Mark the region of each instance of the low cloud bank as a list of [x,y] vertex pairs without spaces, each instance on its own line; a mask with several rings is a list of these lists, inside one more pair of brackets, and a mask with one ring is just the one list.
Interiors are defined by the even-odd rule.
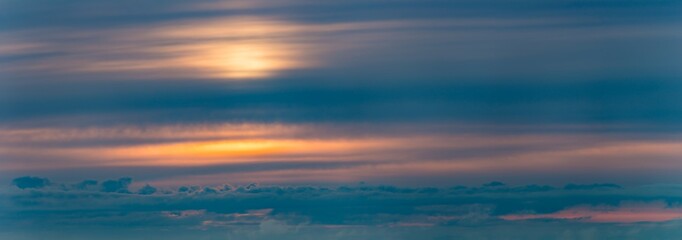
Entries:
[[[398,232],[407,239],[419,239],[427,229],[440,233],[432,236],[447,236],[456,232],[470,232],[472,239],[496,236],[482,234],[490,228],[497,234],[516,228],[535,228],[540,232],[559,226],[582,231],[589,228],[598,229],[595,234],[601,239],[630,236],[614,234],[624,230],[617,228],[628,225],[627,230],[639,229],[638,235],[654,231],[661,240],[677,234],[672,226],[679,226],[682,218],[682,185],[658,185],[634,187],[625,187],[609,183],[580,185],[570,184],[564,186],[534,185],[514,186],[499,182],[490,182],[479,186],[425,187],[376,186],[363,183],[339,186],[288,186],[251,184],[234,186],[229,184],[206,186],[193,185],[165,188],[149,185],[133,184],[133,179],[126,177],[101,181],[87,180],[76,183],[59,183],[38,177],[21,177],[12,181],[14,188],[4,191],[1,200],[0,221],[7,223],[3,228],[22,229],[38,228],[47,229],[97,228],[127,230],[134,229],[157,230],[170,226],[174,229],[231,234],[241,239],[267,239],[271,232],[260,234],[259,228],[268,228],[293,234],[291,239],[300,239],[330,236],[347,232],[345,239],[368,239]],[[562,236],[541,233],[517,236],[530,239],[544,237],[555,239]]]

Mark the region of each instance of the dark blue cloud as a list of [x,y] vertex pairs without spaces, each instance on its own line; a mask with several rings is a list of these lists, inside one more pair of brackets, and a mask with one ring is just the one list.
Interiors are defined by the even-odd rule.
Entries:
[[[132,179],[128,177],[124,177],[117,180],[107,180],[102,182],[101,184],[101,188],[103,192],[127,193],[129,193],[128,186],[132,183]],[[146,192],[150,191],[148,189],[144,191]]]
[[157,190],[156,188],[152,186],[147,184],[148,185],[146,185],[138,190],[137,194],[148,195],[153,194],[157,192]]
[[[192,210],[196,209],[219,213],[244,212],[253,209],[274,209],[274,213],[289,214],[310,214],[311,220],[343,222],[363,214],[416,214],[421,207],[457,208],[472,205],[489,206],[488,214],[492,217],[506,214],[527,212],[542,213],[551,213],[575,206],[588,205],[608,205],[617,206],[624,202],[650,202],[661,201],[671,205],[682,204],[682,193],[674,186],[650,186],[625,188],[615,184],[568,185],[564,188],[537,185],[511,186],[498,182],[487,183],[480,187],[459,186],[446,188],[424,187],[404,187],[385,185],[376,186],[363,184],[339,186],[283,186],[250,184],[233,187],[229,185],[215,186],[182,186],[177,189],[160,189],[147,184],[134,191],[127,189],[132,182],[131,178],[103,181],[103,191],[92,190],[53,188],[42,191],[19,192],[12,198],[20,206],[30,206],[26,203],[51,204],[60,199],[71,199],[75,201],[93,201],[94,206],[101,204],[124,211],[128,208],[132,211]],[[79,204],[64,205],[64,209],[79,208]],[[139,195],[150,195],[154,194],[155,198],[139,198]],[[323,214],[311,211],[334,212]],[[327,218],[324,214],[331,214],[335,216]]]
[[[379,19],[412,18],[420,18],[424,19],[481,16],[510,17],[545,17],[549,15],[570,16],[603,16],[602,21],[631,22],[644,21],[651,22],[674,19],[678,19],[680,3],[676,1],[653,1],[639,0],[620,2],[606,0],[588,1],[565,0],[557,1],[526,0],[511,2],[500,0],[475,1],[467,0],[449,1],[433,0],[416,2],[403,0],[387,2],[348,1],[338,2],[291,1],[276,4],[262,1],[255,1],[253,5],[244,9],[229,9],[213,8],[195,9],[189,8],[197,3],[217,3],[211,0],[196,1],[191,5],[184,1],[165,1],[161,3],[157,1],[120,1],[113,3],[109,1],[74,1],[64,2],[58,5],[49,4],[50,1],[24,1],[10,0],[2,2],[2,20],[22,19],[24,21],[3,21],[1,26],[8,29],[41,26],[64,25],[82,27],[115,26],[202,17],[212,17],[224,15],[254,15],[288,17],[307,22],[323,22],[356,21]],[[88,14],[86,10],[94,9],[106,10],[107,14]]]
[[[448,236],[451,231],[460,232],[464,229],[473,236],[498,235],[512,228],[518,231],[509,231],[527,239],[541,239],[548,236],[557,236],[541,230],[560,224],[564,233],[586,228],[593,228],[595,236],[605,236],[601,239],[616,239],[625,235],[613,235],[608,229],[625,225],[620,224],[583,222],[576,220],[508,221],[501,217],[510,214],[547,214],[577,207],[597,206],[601,209],[616,209],[632,203],[649,204],[663,203],[673,212],[682,202],[682,193],[677,185],[664,185],[633,187],[617,187],[613,184],[582,185],[580,191],[541,185],[514,186],[494,182],[478,187],[459,186],[451,188],[380,186],[362,184],[339,186],[286,186],[250,184],[233,187],[228,185],[180,187],[178,190],[159,188],[148,185],[124,193],[93,190],[50,188],[39,190],[23,190],[6,195],[8,202],[0,212],[0,221],[8,223],[0,227],[10,232],[35,227],[49,231],[56,228],[67,229],[79,235],[93,234],[82,229],[99,229],[103,231],[117,231],[125,229],[137,229],[141,232],[152,231],[162,226],[176,230],[179,236],[202,228],[201,236],[212,236],[214,231],[233,234],[247,230],[251,235],[250,239],[269,224],[277,224],[280,234],[298,238],[310,235],[311,240],[331,234],[344,234],[345,230],[361,228],[367,231],[354,236],[358,239],[370,239],[375,231],[390,229],[401,232],[402,239],[422,239],[417,236],[405,237],[423,230],[431,231],[434,238]],[[658,239],[672,239],[678,228],[665,226],[678,226],[678,220],[662,223],[635,223],[627,225],[627,229],[657,229]],[[127,178],[109,181],[122,185],[131,181]],[[327,231],[311,233],[305,231],[318,228]],[[528,228],[529,232],[519,233],[518,228]]]
[[12,182],[13,185],[21,189],[42,188],[47,186],[51,183],[50,182],[47,178],[34,177],[28,176],[23,177],[15,178]]
[[[71,123],[62,121],[62,124],[135,124],[257,121],[262,122],[403,122],[409,123],[457,121],[467,123],[534,124],[577,124],[602,125],[606,123],[640,125],[645,127],[678,130],[678,124],[682,118],[679,93],[682,87],[677,81],[669,80],[642,79],[582,82],[527,83],[473,82],[436,85],[423,83],[418,85],[410,84],[398,86],[286,86],[275,83],[271,86],[257,86],[264,83],[247,83],[242,87],[232,87],[213,82],[109,82],[91,83],[77,82],[53,84],[47,83],[45,87],[52,89],[51,93],[41,94],[31,91],[32,85],[16,86],[7,95],[9,106],[0,113],[5,124],[34,122],[41,125],[41,119],[79,116],[80,121]],[[155,88],[153,94],[142,89]]]
[[603,189],[616,188],[614,189],[623,188],[620,186],[615,184],[611,184],[605,183],[607,184],[567,184],[564,188],[564,189],[569,190],[588,190],[599,189]]
[[94,180],[85,180],[81,182],[74,185],[74,188],[81,190],[91,190],[98,186],[98,181]]

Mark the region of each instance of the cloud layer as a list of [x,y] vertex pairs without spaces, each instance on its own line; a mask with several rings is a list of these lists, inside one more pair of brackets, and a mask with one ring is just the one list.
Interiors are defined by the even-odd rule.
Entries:
[[[666,240],[680,232],[669,227],[678,226],[682,213],[682,189],[676,185],[657,185],[627,188],[612,184],[568,185],[561,187],[541,185],[509,186],[499,182],[493,182],[476,187],[459,186],[443,188],[422,187],[412,188],[360,184],[337,186],[326,186],[229,185],[164,187],[158,190],[152,186],[146,185],[137,189],[129,189],[130,178],[102,181],[99,188],[85,189],[81,187],[86,181],[74,184],[52,183],[48,185],[27,187],[19,181],[14,182],[17,188],[3,192],[3,228],[10,232],[39,226],[43,229],[61,228],[85,237],[89,228],[113,231],[120,229],[139,229],[138,238],[154,230],[167,228],[182,232],[203,231],[202,236],[240,235],[250,231],[252,239],[266,239],[260,231],[273,231],[284,236],[317,237],[334,234],[343,239],[351,238],[366,239],[393,231],[400,232],[404,239],[417,239],[418,233],[432,231],[436,234],[452,234],[466,228],[463,234],[473,237],[498,235],[515,226],[544,226],[550,229],[515,234],[533,239],[549,236],[583,234],[586,227],[593,226],[592,236],[604,239],[627,237],[660,236]],[[622,227],[626,223],[627,228],[642,230],[624,232],[614,235],[614,230]],[[558,224],[564,225],[565,231],[559,233],[552,230]],[[485,233],[490,229],[497,229],[495,233]],[[654,228],[658,235],[649,235]]]
[[[586,182],[616,180],[635,184],[673,182],[679,179],[677,160],[682,155],[678,133],[653,134],[610,132],[614,125],[595,132],[583,130],[579,127],[558,127],[550,132],[543,128],[539,129],[481,125],[477,126],[423,125],[418,126],[402,124],[380,126],[353,124],[200,124],[196,125],[160,125],[144,127],[128,126],[81,128],[20,128],[0,130],[0,166],[6,178],[26,174],[38,174],[75,181],[74,177],[95,177],[128,175],[160,185],[168,185],[180,179],[201,184],[215,183],[227,178],[242,183],[252,182],[269,183],[335,183],[366,181],[384,183],[443,185],[460,181],[476,183],[495,173],[498,179],[520,183],[534,182],[530,175],[549,183],[566,183],[578,173],[586,177]],[[117,191],[124,183],[112,183],[112,191]],[[403,180],[407,176],[415,177],[411,183]],[[649,174],[653,171],[658,172],[655,178]],[[44,164],[45,159],[50,159],[51,164]],[[609,173],[609,178],[599,177]]]
[[677,239],[682,236],[680,198],[682,143],[682,60],[682,1],[544,0],[369,1],[255,0],[214,1],[93,0],[53,1],[0,0],[0,182],[8,183],[0,188],[0,239],[527,239]]

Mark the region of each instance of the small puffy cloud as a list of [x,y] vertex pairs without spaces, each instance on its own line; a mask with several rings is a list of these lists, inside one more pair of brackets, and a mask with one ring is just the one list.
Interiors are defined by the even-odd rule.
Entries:
[[102,192],[106,192],[129,193],[128,186],[132,183],[132,179],[128,177],[123,177],[125,178],[120,178],[117,180],[109,180],[102,182],[101,186]]
[[219,192],[219,189],[214,188],[210,187],[206,187],[203,189],[203,193],[210,194],[214,194]]
[[148,184],[138,190],[138,194],[145,195],[149,195],[153,194],[157,192],[157,189],[154,187]]
[[47,178],[34,177],[30,176],[23,176],[25,177],[21,177],[13,179],[12,184],[17,187],[21,189],[38,188],[42,188],[47,186],[51,183],[50,182]]

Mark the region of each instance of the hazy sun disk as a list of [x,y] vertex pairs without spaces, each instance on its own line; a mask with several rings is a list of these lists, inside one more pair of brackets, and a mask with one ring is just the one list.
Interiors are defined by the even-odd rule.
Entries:
[[263,78],[272,76],[282,71],[306,67],[310,65],[297,51],[298,45],[268,41],[245,40],[241,41],[229,40],[219,40],[217,41],[201,41],[196,43],[176,45],[156,47],[148,49],[152,54],[167,56],[152,65],[142,62],[135,64],[124,64],[133,70],[152,70],[165,68],[180,69],[186,69],[193,73],[211,78],[233,80]]
[[304,61],[301,49],[306,48],[295,43],[303,36],[301,26],[285,21],[250,17],[240,17],[238,18],[216,19],[199,22],[190,22],[176,25],[159,27],[150,37],[157,38],[182,40],[182,44],[172,46],[161,51],[167,51],[173,55],[180,53],[179,64],[204,72],[211,77],[237,79],[246,79],[268,77],[280,71],[308,66],[308,61]]
[[234,79],[248,79],[268,77],[280,71],[304,66],[302,62],[296,60],[295,53],[282,44],[259,42],[253,42],[241,43],[237,42],[235,43],[223,43],[210,46],[203,50],[198,52],[197,56],[189,57],[187,64],[196,68],[206,70],[207,74],[214,77],[224,77]]

